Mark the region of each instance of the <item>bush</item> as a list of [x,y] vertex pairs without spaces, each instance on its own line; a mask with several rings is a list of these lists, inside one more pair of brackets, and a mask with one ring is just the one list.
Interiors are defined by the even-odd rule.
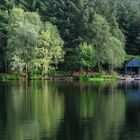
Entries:
[[[42,76],[42,75],[34,75],[30,77],[30,80],[42,80],[42,79],[45,79],[45,77]],[[47,78],[47,77],[46,78]]]
[[19,80],[20,78],[20,76],[16,74],[0,74],[0,80],[4,81],[5,80]]
[[98,74],[88,75],[80,75],[79,78],[80,81],[84,81],[97,80],[101,81],[102,80],[107,80],[118,79],[118,74],[116,73],[111,74],[113,75],[106,75],[104,71],[102,74]]

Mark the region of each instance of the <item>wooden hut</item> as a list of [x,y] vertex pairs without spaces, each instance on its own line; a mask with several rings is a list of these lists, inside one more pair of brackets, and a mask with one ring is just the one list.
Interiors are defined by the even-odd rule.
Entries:
[[128,75],[140,75],[140,60],[136,59],[137,58],[134,58],[130,59],[130,60],[127,64],[126,62],[125,69],[125,74]]

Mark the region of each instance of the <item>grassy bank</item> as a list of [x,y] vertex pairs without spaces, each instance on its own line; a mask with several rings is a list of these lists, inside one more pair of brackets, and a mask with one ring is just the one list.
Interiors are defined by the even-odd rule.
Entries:
[[[76,81],[74,80],[83,81],[100,81],[111,80],[115,80],[119,79],[118,73],[117,75],[116,73],[114,74],[109,75],[103,74],[90,74],[92,75],[87,74],[81,75],[83,74],[76,75],[72,75],[68,73],[56,73],[53,75],[49,76],[45,75],[47,76],[37,75],[33,75],[27,78],[30,80],[44,80],[49,79],[47,80],[62,81]],[[26,79],[26,76],[25,75],[15,74],[0,74],[0,81],[15,80],[22,80]]]
[[108,75],[103,75],[98,74],[94,75],[80,75],[79,78],[80,81],[99,81],[112,80],[118,80],[119,78],[120,77],[116,74]]
[[22,78],[17,74],[0,74],[0,81],[14,80],[20,80]]
[[[17,74],[0,74],[0,81],[4,81],[17,80],[25,80],[26,79],[25,75]],[[45,77],[41,75],[32,75],[34,76],[30,76],[29,79],[30,80],[40,80],[45,79]]]

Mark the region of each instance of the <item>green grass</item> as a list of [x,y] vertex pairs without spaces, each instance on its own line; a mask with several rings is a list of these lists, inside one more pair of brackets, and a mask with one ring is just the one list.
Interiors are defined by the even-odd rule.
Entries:
[[99,81],[112,80],[117,80],[119,78],[116,74],[112,75],[101,75],[97,74],[95,75],[81,75],[79,78],[80,81]]
[[[4,81],[17,80],[25,79],[25,76],[17,74],[0,74],[0,81]],[[33,76],[32,76],[28,79],[31,80],[41,80],[45,78],[41,75],[35,75]]]
[[100,81],[113,80],[118,80],[115,78],[89,78],[89,81]]
[[89,81],[104,81],[108,79],[100,78],[89,78]]
[[[42,75],[34,75],[30,77],[30,80],[42,80],[42,79],[45,79],[45,77],[42,76]],[[47,78],[47,77],[46,78]]]
[[16,74],[0,74],[0,81],[14,80],[20,80],[20,76]]
[[[104,81],[111,80],[115,80],[119,79],[119,77],[116,73],[111,75],[100,74],[96,73],[98,74],[87,75],[73,76],[75,77],[66,76],[69,74],[65,73],[60,73],[58,74],[57,72],[57,76],[63,77],[61,78],[63,79],[64,77],[64,80],[69,81],[75,80],[82,81]],[[0,74],[0,81],[5,81],[14,80],[18,80],[25,79],[25,76],[24,75],[14,74]],[[47,79],[47,76],[45,77],[41,75],[33,75],[29,77],[29,80],[41,80],[45,79],[43,80]]]

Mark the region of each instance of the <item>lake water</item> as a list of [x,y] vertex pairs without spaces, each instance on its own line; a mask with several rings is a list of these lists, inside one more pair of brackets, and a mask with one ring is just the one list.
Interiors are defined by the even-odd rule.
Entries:
[[0,140],[140,140],[140,82],[107,82],[85,83],[73,82],[75,83],[67,82],[62,82],[32,81],[27,83],[25,82],[0,82]]

